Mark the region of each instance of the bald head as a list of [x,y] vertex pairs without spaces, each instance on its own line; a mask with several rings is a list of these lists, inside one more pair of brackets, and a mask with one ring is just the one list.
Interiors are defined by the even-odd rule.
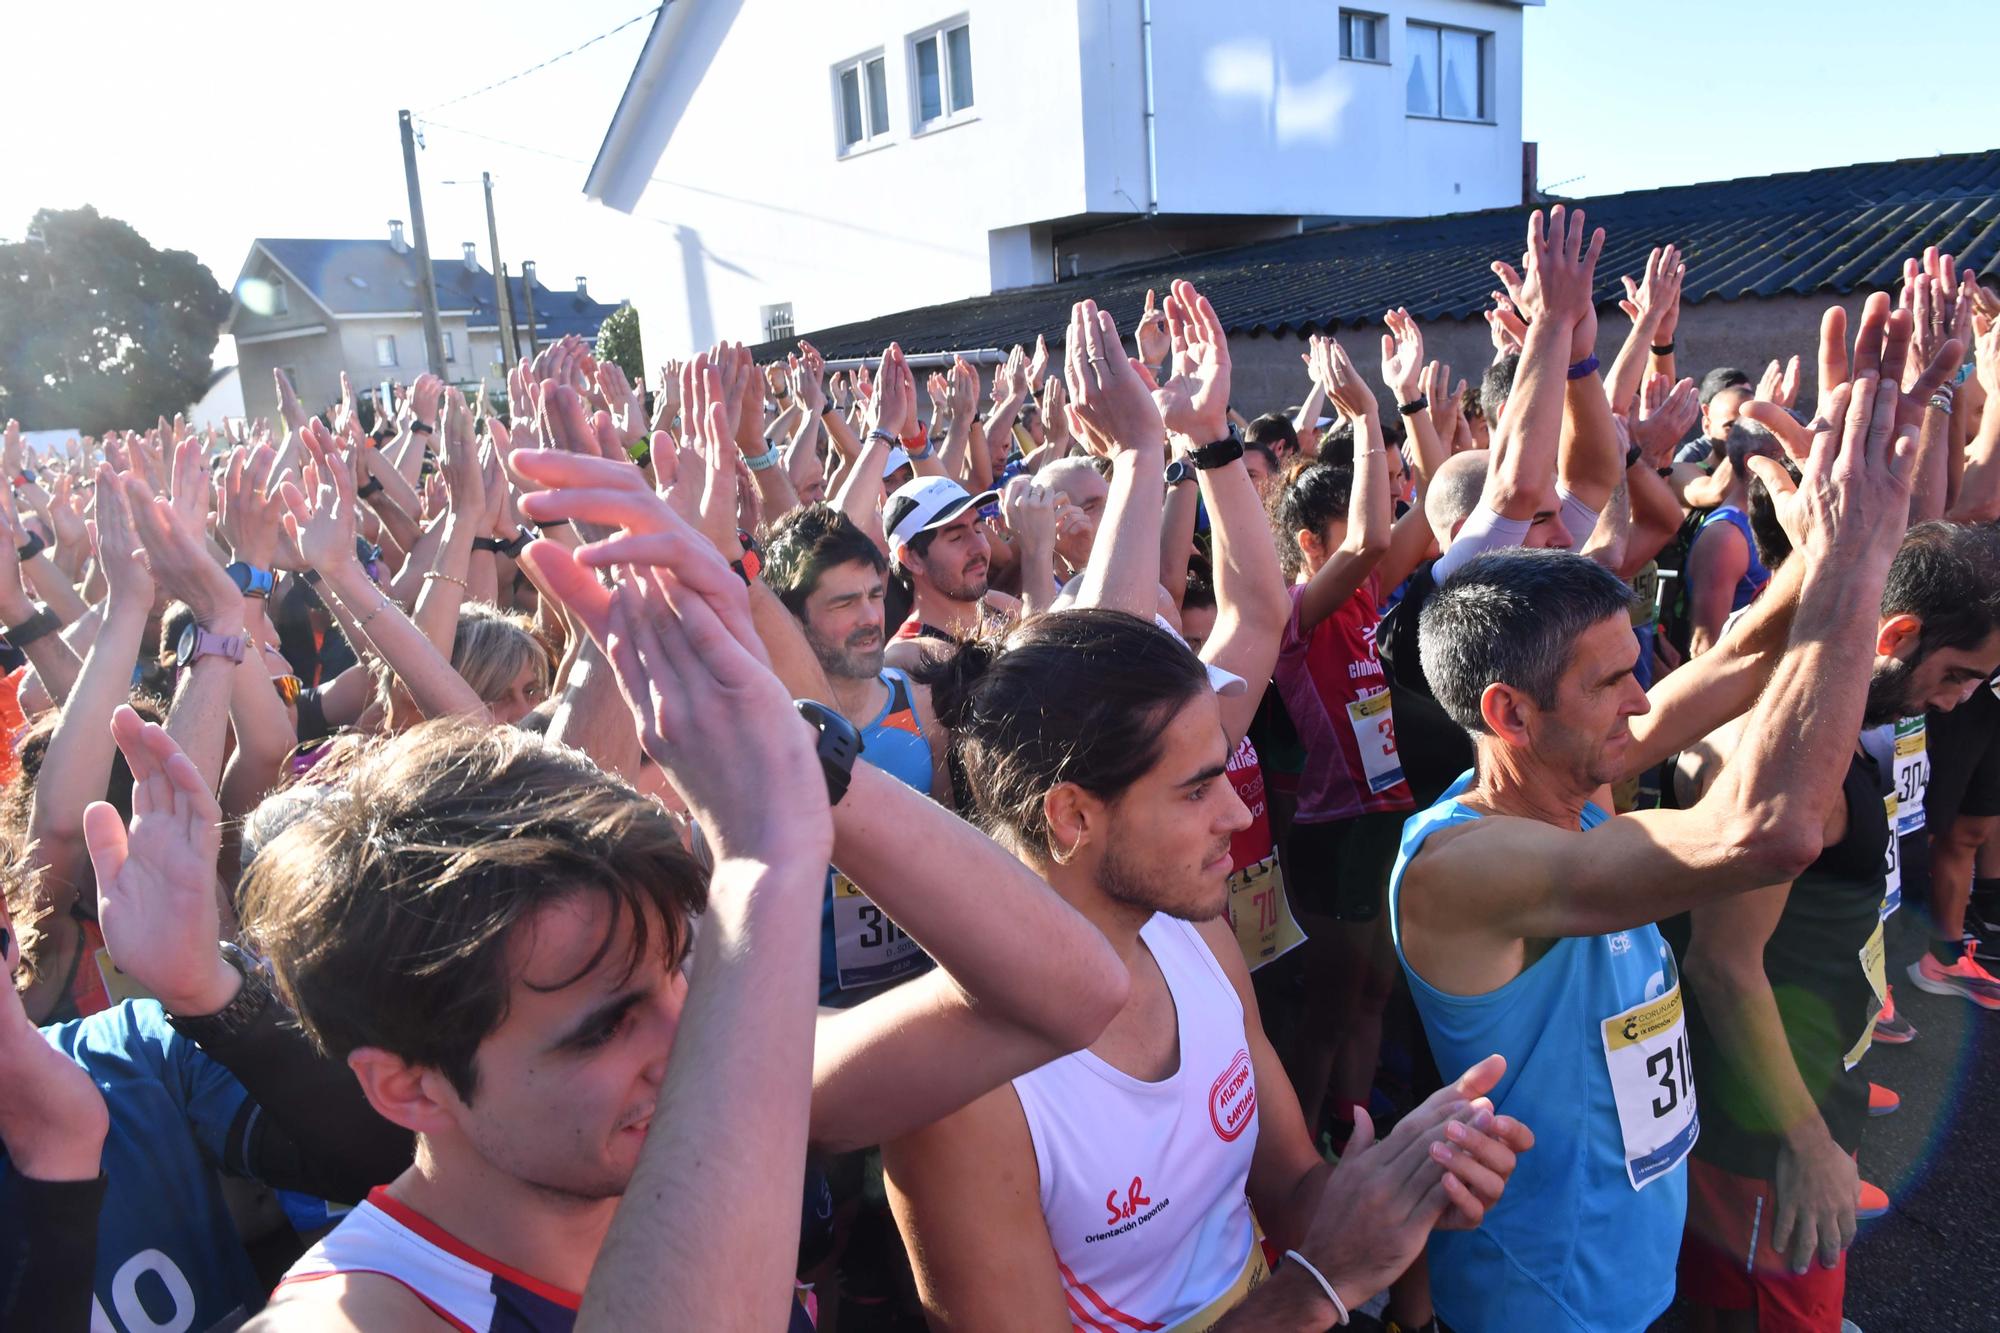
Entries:
[[1441,549],[1448,549],[1455,534],[1477,505],[1485,484],[1489,454],[1489,450],[1475,449],[1453,455],[1442,464],[1432,478],[1423,498],[1426,519]]

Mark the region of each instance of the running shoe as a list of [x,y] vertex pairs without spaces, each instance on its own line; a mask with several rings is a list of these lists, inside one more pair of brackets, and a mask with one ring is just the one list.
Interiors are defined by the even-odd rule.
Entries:
[[1907,973],[1914,985],[1929,993],[1960,996],[1987,1010],[2000,1010],[2000,980],[1986,971],[1971,954],[1963,954],[1955,963],[1944,965],[1928,952],[1910,966]]
[[1885,1044],[1908,1044],[1917,1036],[1917,1030],[1907,1018],[1898,1014],[1894,1001],[1892,986],[1886,986],[1884,1002],[1875,1022],[1874,1041]]
[[1878,1117],[1892,1114],[1900,1109],[1901,1100],[1899,1094],[1879,1084],[1870,1082],[1868,1086],[1869,1097],[1868,1104],[1868,1112],[1871,1117]]
[[1890,1200],[1886,1193],[1878,1187],[1866,1181],[1861,1181],[1856,1216],[1857,1220],[1867,1220],[1883,1216],[1888,1211]]

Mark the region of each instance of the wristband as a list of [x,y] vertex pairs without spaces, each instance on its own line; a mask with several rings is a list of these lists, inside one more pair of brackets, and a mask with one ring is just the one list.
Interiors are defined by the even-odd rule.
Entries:
[[39,532],[29,530],[25,543],[17,548],[18,559],[23,562],[27,561],[42,553],[45,548],[45,543]]
[[1305,1272],[1315,1280],[1334,1307],[1337,1316],[1336,1324],[1342,1326],[1349,1324],[1349,1312],[1329,1281],[1315,1266],[1308,1261],[1296,1250],[1289,1250],[1284,1253],[1284,1258],[1299,1265]]
[[1948,386],[1940,389],[1933,394],[1928,401],[1930,407],[1947,415],[1951,414],[1953,410],[1953,396]]
[[20,485],[36,484],[37,475],[31,470],[24,467],[14,478],[15,484]]
[[650,446],[641,447],[630,453],[631,460],[635,465],[643,468],[649,465],[651,460]]
[[211,1015],[191,1016],[166,1015],[169,1023],[178,1032],[200,1044],[210,1044],[239,1036],[250,1030],[274,999],[274,994],[261,968],[253,958],[233,942],[223,941],[218,946],[225,961],[238,972],[241,982],[236,994],[224,1008]]
[[571,520],[567,518],[554,519],[539,521],[537,526],[541,532],[545,533],[571,525]]
[[410,428],[413,433],[429,435],[434,434],[434,425],[419,420],[413,420]]
[[764,452],[754,457],[745,455],[747,466],[753,471],[758,472],[765,471],[777,466],[779,459],[779,450],[774,447],[768,447]]
[[500,541],[496,549],[497,553],[502,554],[511,559],[517,559],[526,546],[535,536],[524,525],[520,525],[512,538]]
[[1596,354],[1588,355],[1584,360],[1569,367],[1567,374],[1567,378],[1572,381],[1578,380],[1593,374],[1598,370],[1600,362]]
[[489,536],[474,537],[472,548],[475,552],[488,552],[497,553],[503,550],[506,544],[506,540]]
[[1665,356],[1673,354],[1675,347],[1675,342],[1670,341],[1664,344],[1651,345],[1650,350],[1654,356]]
[[854,766],[864,747],[859,732],[835,710],[812,699],[794,700],[794,708],[817,732],[817,752],[826,782],[829,806],[837,805],[844,796],[851,781]]
[[273,590],[275,581],[273,571],[256,567],[242,561],[235,561],[224,569],[241,594],[268,599]]
[[384,484],[379,477],[371,476],[368,481],[356,489],[356,498],[365,500],[384,490]]
[[1658,475],[1663,479],[1670,479],[1673,474],[1673,468],[1670,466],[1666,467],[1661,467],[1656,469]]
[[1638,464],[1641,460],[1643,449],[1637,444],[1632,444],[1628,449],[1625,461],[1625,466],[1628,470]]
[[906,450],[906,455],[912,462],[919,461],[926,461],[935,456],[935,445],[927,438],[923,449],[919,452],[910,452]]
[[17,626],[7,627],[5,631],[6,641],[16,648],[24,648],[30,644],[55,632],[61,628],[62,622],[54,612],[45,607],[37,607],[33,614]]
[[1397,409],[1402,416],[1409,417],[1428,409],[1430,405],[1427,395],[1419,394],[1416,398],[1407,403],[1399,403]]

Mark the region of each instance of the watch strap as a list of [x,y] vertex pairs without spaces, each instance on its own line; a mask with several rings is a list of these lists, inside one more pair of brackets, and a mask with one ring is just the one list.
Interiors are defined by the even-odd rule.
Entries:
[[1204,445],[1190,452],[1188,460],[1196,470],[1206,470],[1221,467],[1238,460],[1243,456],[1244,448],[1241,438],[1233,426],[1227,436]]
[[16,626],[7,627],[5,633],[6,641],[16,648],[22,648],[59,630],[62,624],[60,617],[45,606],[37,608],[27,619]]
[[205,657],[220,656],[238,664],[244,659],[246,639],[244,635],[225,635],[213,633],[197,624],[189,625],[192,641],[184,635],[182,645],[187,651],[178,655],[178,665],[186,667]]
[[837,805],[844,796],[851,782],[854,765],[862,753],[863,743],[859,732],[836,710],[814,700],[794,700],[795,709],[818,733],[817,750],[827,785],[829,805]]
[[269,598],[275,586],[275,576],[272,571],[259,568],[243,561],[236,561],[225,567],[226,571],[240,592],[247,596]]
[[168,1014],[168,1022],[181,1034],[202,1045],[237,1037],[248,1031],[263,1015],[276,997],[262,970],[249,955],[233,943],[225,941],[218,945],[224,958],[240,975],[242,984],[230,1002],[214,1014],[190,1017]]

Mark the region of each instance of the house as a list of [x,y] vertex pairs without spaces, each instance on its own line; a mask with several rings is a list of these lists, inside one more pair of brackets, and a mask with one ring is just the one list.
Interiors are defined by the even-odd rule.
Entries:
[[[277,416],[273,368],[284,368],[309,410],[336,400],[343,369],[359,392],[384,381],[409,382],[427,369],[418,263],[399,221],[390,221],[385,239],[258,238],[253,244],[234,285],[232,311],[221,332],[235,337],[246,407],[251,416]],[[465,242],[458,260],[433,259],[445,365],[433,369],[449,382],[473,389],[484,379],[497,389],[503,376],[495,278],[479,261],[473,242]],[[526,262],[527,290],[520,275],[508,279],[518,349],[525,355],[531,343],[526,301],[532,295],[534,344],[541,345],[572,332],[590,339],[617,305],[593,299],[582,276],[571,290],[553,291],[542,285]]]
[[190,406],[185,413],[188,424],[198,429],[220,428],[226,419],[240,420],[245,416],[242,384],[238,366],[231,365],[214,370],[201,399]]
[[659,12],[586,182],[585,194],[659,228],[669,255],[635,295],[650,363],[721,338],[759,341],[920,305],[1017,289],[1151,258],[1294,234],[1325,223],[1429,215],[1519,202],[1532,157],[1521,141],[1523,6],[1541,0],[1368,0],[1354,8],[1273,0],[884,0],[864,6],[801,5],[785,0],[675,0]]
[[[1682,249],[1688,272],[1676,341],[1682,374],[1733,364],[1755,375],[1774,357],[1801,356],[1804,401],[1811,401],[1819,319],[1837,301],[1855,317],[1867,292],[1896,288],[1903,259],[1936,244],[1990,283],[2000,278],[2000,149],[1651,189],[1572,201],[1608,233],[1596,274],[1600,318],[1599,355],[1608,362],[1630,326],[1618,309],[1622,274],[1640,275],[1650,247],[1671,242]],[[1308,334],[1331,332],[1372,380],[1378,363],[1382,313],[1392,304],[1406,305],[1423,327],[1428,356],[1449,362],[1457,376],[1475,382],[1493,357],[1483,313],[1495,284],[1488,264],[1522,254],[1527,208],[1519,205],[1417,220],[1316,228],[1296,236],[1131,265],[1077,279],[910,309],[857,322],[800,328],[829,359],[876,355],[893,338],[911,354],[1032,344],[1038,332],[1059,343],[1073,302],[1089,295],[1113,312],[1128,334],[1149,287],[1163,293],[1172,277],[1190,278],[1210,298],[1231,339],[1234,400],[1247,415],[1298,402],[1309,388],[1299,358]],[[760,361],[773,359],[790,344],[777,342],[756,349]]]

